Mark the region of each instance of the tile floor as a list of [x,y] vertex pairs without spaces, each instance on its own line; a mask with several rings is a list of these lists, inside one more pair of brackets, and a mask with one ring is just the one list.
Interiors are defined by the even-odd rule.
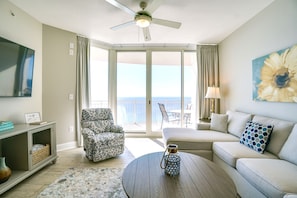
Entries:
[[0,197],[11,198],[32,198],[36,197],[40,192],[50,184],[54,182],[63,172],[69,168],[74,167],[119,167],[124,168],[135,158],[148,153],[160,151],[164,151],[162,139],[141,138],[126,138],[125,146],[126,146],[125,152],[121,155],[115,158],[109,159],[101,162],[95,163],[89,161],[85,158],[83,148],[77,148],[58,152],[58,158],[56,164],[50,165],[44,168],[30,177],[25,180],[16,186],[0,196]]

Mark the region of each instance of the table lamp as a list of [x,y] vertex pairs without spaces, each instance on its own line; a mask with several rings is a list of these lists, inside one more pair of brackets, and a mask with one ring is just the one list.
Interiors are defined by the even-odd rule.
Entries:
[[219,87],[217,87],[211,86],[213,87],[208,87],[207,90],[207,94],[206,92],[205,98],[210,98],[211,100],[211,106],[210,110],[211,114],[214,113],[214,99],[219,99],[220,97],[220,92]]

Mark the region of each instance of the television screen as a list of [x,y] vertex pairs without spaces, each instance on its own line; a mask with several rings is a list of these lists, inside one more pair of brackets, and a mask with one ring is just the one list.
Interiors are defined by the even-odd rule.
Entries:
[[31,97],[32,95],[33,74],[34,64],[34,59],[35,51],[31,49],[13,42],[0,37],[0,97]]

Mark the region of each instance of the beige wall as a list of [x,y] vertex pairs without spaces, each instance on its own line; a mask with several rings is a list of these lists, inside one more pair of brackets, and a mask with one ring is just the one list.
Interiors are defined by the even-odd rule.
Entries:
[[[29,98],[0,98],[0,120],[10,120],[16,123],[25,123],[24,114],[30,112],[41,112],[43,120],[50,121],[56,121],[56,128],[58,149],[62,149],[65,147],[71,147],[76,146],[75,128],[73,132],[69,132],[69,127],[74,126],[74,100],[68,100],[69,94],[75,94],[76,42],[76,34],[44,25],[22,11],[6,0],[0,2],[0,36],[33,49],[35,50],[35,60],[33,82],[33,95]],[[74,44],[74,56],[69,55],[70,42]],[[15,16],[10,15],[11,10]]]
[[[75,116],[74,112],[75,108],[75,100],[69,100],[69,94],[73,94],[75,97],[75,87],[76,65],[76,34],[52,27],[51,26],[43,25],[43,88],[42,86],[43,93],[43,105],[44,118],[47,120],[56,120],[56,137],[58,146],[58,150],[68,147],[76,146],[75,142],[76,140],[75,130],[71,131],[68,129],[75,126]],[[73,55],[69,55],[70,43],[74,43]]]
[[239,110],[271,116],[294,121],[297,121],[297,103],[256,102],[252,100],[252,60],[256,58],[291,46],[297,43],[297,0],[277,0],[251,20],[227,38],[219,45],[220,63],[220,74],[222,94],[221,107],[221,112],[224,112],[229,109],[234,110]]
[[[6,0],[0,0],[0,36],[35,50],[35,59],[33,79],[33,93],[32,97],[26,98],[0,98],[0,120],[9,120],[15,123],[25,123],[24,115],[25,113],[34,112],[40,112],[42,115],[42,47],[42,24],[16,7],[12,4]],[[10,13],[13,12],[14,16]]]

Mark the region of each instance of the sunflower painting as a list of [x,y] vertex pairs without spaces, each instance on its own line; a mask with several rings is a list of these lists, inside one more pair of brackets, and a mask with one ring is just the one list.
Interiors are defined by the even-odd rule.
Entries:
[[293,47],[278,51],[262,57],[253,60],[253,100],[260,101],[283,102],[288,102],[297,103],[297,45],[293,46]]

